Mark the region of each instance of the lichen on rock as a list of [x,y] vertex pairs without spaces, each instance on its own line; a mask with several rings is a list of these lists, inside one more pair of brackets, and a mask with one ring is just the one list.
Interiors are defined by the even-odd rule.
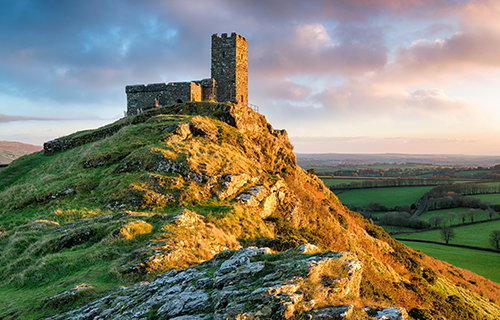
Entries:
[[[287,253],[275,254],[268,248],[244,248],[221,252],[212,259],[193,267],[181,270],[172,270],[158,276],[150,283],[133,286],[111,294],[86,306],[49,319],[78,319],[84,313],[86,317],[104,319],[138,318],[147,314],[163,318],[183,317],[187,319],[252,319],[275,318],[288,319],[297,316],[302,312],[307,312],[315,319],[327,319],[323,315],[327,314],[331,315],[334,309],[348,316],[351,312],[352,306],[323,308],[314,311],[315,307],[332,301],[332,294],[336,299],[345,297],[349,294],[359,295],[359,284],[362,266],[352,253],[326,251],[313,254],[301,254],[302,248]],[[322,277],[332,277],[332,270],[325,270],[331,266],[331,261],[337,261],[348,270],[345,275],[337,274],[336,279],[347,279],[341,283],[350,289],[338,291],[333,290]],[[308,281],[318,276],[322,279],[319,283]]]

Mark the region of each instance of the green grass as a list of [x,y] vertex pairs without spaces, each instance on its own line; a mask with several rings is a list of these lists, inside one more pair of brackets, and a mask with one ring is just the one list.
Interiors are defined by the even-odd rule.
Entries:
[[362,189],[350,190],[337,194],[342,203],[347,204],[361,206],[365,206],[372,202],[378,202],[389,207],[393,207],[403,205],[410,205],[415,202],[426,192],[432,189],[432,186],[418,186],[414,187],[392,187],[382,188]]
[[469,270],[498,283],[500,283],[500,270],[499,266],[500,262],[500,253],[489,252],[463,248],[451,247],[443,245],[422,243],[407,241],[401,241],[406,245],[412,248],[423,252],[428,255],[447,262],[458,267]]
[[[469,208],[464,208],[460,207],[462,208],[453,208],[437,210],[427,211],[423,213],[419,216],[421,220],[424,220],[428,222],[431,217],[437,215],[446,215],[450,212],[457,214],[461,212],[466,212],[471,209]],[[485,220],[487,219],[487,215],[485,210],[482,210],[478,209],[480,210],[479,220]],[[454,225],[461,223],[460,219],[458,217],[451,223]],[[446,225],[450,225],[448,221],[446,221]],[[499,215],[495,215],[496,218]]]
[[500,185],[500,182],[496,181],[498,182],[492,182],[484,183],[485,185],[496,186]]
[[500,204],[500,194],[481,194],[477,195],[473,195],[472,197],[479,199],[482,201],[487,201],[491,203],[492,204]]
[[324,185],[331,186],[336,185],[344,183],[346,184],[350,184],[353,181],[362,181],[371,179],[369,178],[357,178],[349,177],[347,178],[321,178],[321,180],[326,184]]
[[[493,230],[500,230],[500,220],[495,220],[497,221],[486,222],[478,224],[458,227],[454,227],[456,237],[450,241],[450,243],[482,247],[487,248],[492,248],[489,242],[489,236]],[[440,230],[430,230],[432,231],[427,231],[408,234],[403,234],[396,236],[400,238],[415,239],[445,242],[441,239]],[[499,258],[498,262],[500,263],[500,252],[497,258]]]
[[460,171],[456,173],[457,175],[462,176],[470,176],[481,173],[491,173],[491,170],[473,170],[471,171]]
[[301,166],[304,170],[315,169],[315,171],[324,172],[329,172],[331,173],[341,171],[341,169],[334,167],[313,166],[312,166]]

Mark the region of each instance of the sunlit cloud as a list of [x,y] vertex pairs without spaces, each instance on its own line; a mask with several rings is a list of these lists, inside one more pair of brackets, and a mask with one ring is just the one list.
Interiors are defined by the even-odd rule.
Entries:
[[39,117],[19,116],[13,116],[2,114],[0,114],[0,123],[14,122],[21,121],[53,121],[66,120],[68,119],[58,118],[47,118]]
[[[390,140],[366,142],[371,138],[412,136],[419,144],[394,140],[392,145],[413,146],[412,150],[448,145],[461,146],[477,152],[495,150],[495,145],[483,142],[500,133],[494,124],[500,120],[497,104],[500,94],[492,89],[499,80],[495,73],[500,70],[500,2],[493,0],[370,0],[310,0],[243,1],[207,0],[122,2],[89,0],[74,2],[11,1],[4,4],[0,13],[2,44],[0,51],[0,120],[4,127],[14,123],[20,129],[29,120],[54,120],[58,117],[94,120],[121,116],[126,106],[125,85],[198,79],[210,77],[210,34],[237,32],[249,39],[249,100],[259,105],[272,125],[288,129],[290,135],[327,136],[334,137],[359,134],[367,139],[342,143],[348,150],[350,145],[373,150],[377,145],[381,152],[391,148]],[[311,143],[319,149],[342,147],[325,142],[324,148],[318,143]],[[465,141],[467,134],[479,140],[475,144]],[[472,91],[483,83],[481,97]],[[12,110],[17,110],[15,115],[6,115]],[[69,125],[67,130],[80,129]],[[422,140],[434,136],[437,140]]]

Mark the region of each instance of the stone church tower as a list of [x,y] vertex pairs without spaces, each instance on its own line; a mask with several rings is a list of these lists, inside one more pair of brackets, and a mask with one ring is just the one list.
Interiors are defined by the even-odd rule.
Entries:
[[220,37],[216,34],[212,35],[211,62],[211,78],[215,79],[217,84],[217,101],[236,101],[240,104],[248,105],[248,67],[247,44],[247,39],[233,32],[229,38],[226,33],[222,33]]
[[248,73],[247,50],[247,39],[233,32],[229,37],[226,33],[212,35],[211,62],[211,78],[182,82],[159,83],[132,85],[127,85],[125,89],[127,96],[127,108],[126,115],[134,115],[149,109],[161,106],[192,101],[213,101],[222,102],[235,101],[239,104],[248,106]]

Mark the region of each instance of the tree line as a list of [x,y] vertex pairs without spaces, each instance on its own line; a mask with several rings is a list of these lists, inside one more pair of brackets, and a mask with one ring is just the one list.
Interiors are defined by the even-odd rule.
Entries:
[[391,187],[416,186],[431,186],[446,185],[450,184],[453,180],[449,178],[421,178],[417,177],[403,178],[397,177],[399,178],[381,179],[382,178],[369,179],[360,181],[354,180],[349,183],[342,183],[330,186],[330,190],[334,191],[356,189],[372,188]]
[[425,194],[424,197],[428,197],[427,207],[427,211],[461,207],[485,209],[491,208],[496,211],[500,211],[500,205],[492,205],[488,202],[476,198],[470,197],[470,195],[481,194],[491,194],[500,193],[500,185],[490,185],[471,183],[467,183],[463,184],[457,184],[441,186],[434,188]]

